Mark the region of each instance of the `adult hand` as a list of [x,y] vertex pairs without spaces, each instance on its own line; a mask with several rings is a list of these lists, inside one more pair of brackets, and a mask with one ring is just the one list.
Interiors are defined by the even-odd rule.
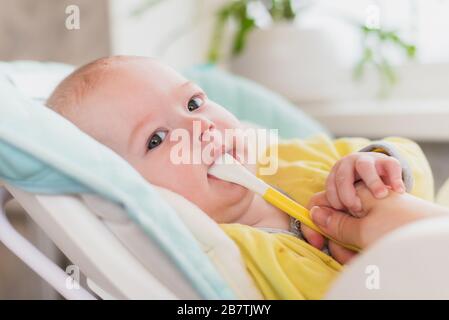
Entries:
[[[402,194],[389,190],[388,196],[383,199],[376,199],[364,183],[357,183],[356,187],[357,195],[361,198],[363,209],[363,214],[358,217],[351,216],[347,213],[333,209],[326,200],[326,196],[321,193],[314,196],[309,205],[312,218],[314,222],[324,233],[337,240],[343,243],[354,245],[362,249],[370,245],[389,232],[408,223],[437,214],[447,214],[448,210],[432,203],[415,197],[409,194]],[[328,246],[333,257],[341,263],[346,263],[356,254],[330,241]],[[317,248],[321,249],[325,241],[323,236],[307,227],[302,225],[302,231],[307,241]]]

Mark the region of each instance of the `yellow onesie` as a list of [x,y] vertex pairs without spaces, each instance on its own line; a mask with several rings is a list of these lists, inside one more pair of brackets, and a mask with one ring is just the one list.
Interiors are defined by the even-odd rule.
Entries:
[[[333,140],[323,134],[304,140],[295,139],[281,142],[267,150],[268,154],[275,154],[273,147],[278,149],[278,169],[272,176],[258,176],[266,182],[283,191],[303,206],[307,206],[312,195],[324,190],[326,178],[336,161],[347,155],[361,150],[368,151],[382,152],[398,158],[402,163],[404,170],[404,175],[409,181],[413,181],[413,186],[409,184],[408,192],[419,197],[433,202],[433,179],[430,167],[423,153],[417,144],[404,138],[392,137],[380,141],[374,142],[361,138],[344,138]],[[319,299],[323,297],[333,280],[342,268],[340,264],[324,253],[316,249],[297,237],[291,235],[279,233],[268,233],[249,226],[237,224],[223,224],[222,228],[234,241],[239,247],[248,270],[265,299]],[[263,166],[259,164],[258,173]]]

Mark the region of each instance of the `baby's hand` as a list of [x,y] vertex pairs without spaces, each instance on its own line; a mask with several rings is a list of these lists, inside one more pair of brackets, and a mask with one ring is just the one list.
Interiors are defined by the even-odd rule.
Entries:
[[334,209],[341,210],[345,209],[358,216],[362,209],[362,204],[356,193],[354,183],[360,180],[364,182],[375,198],[382,199],[388,195],[388,187],[399,193],[404,193],[405,187],[402,178],[402,168],[399,161],[393,157],[388,156],[382,153],[372,152],[359,152],[347,156],[339,160],[333,167],[326,181],[326,196],[328,201]]

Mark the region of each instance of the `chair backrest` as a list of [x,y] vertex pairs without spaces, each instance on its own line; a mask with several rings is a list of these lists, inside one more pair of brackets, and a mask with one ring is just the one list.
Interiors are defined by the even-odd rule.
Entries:
[[[166,262],[167,258],[153,245],[149,243],[147,249],[152,252],[154,261],[158,261],[158,265],[168,267],[172,274],[173,279],[179,280],[179,286],[174,285],[173,289],[178,291],[178,295],[166,288],[156,276],[150,273],[132,254],[107,227],[107,223],[91,212],[81,200],[74,196],[35,195],[6,184],[6,187],[32,218],[67,257],[89,278],[115,298],[124,299],[152,299],[199,298],[196,294],[188,285],[176,269]],[[127,223],[125,218],[122,223]]]
[[[62,195],[54,196],[33,194],[8,185],[5,185],[33,219],[48,235],[64,254],[90,279],[103,290],[115,298],[136,299],[198,299],[199,297],[195,290],[168,258],[128,216],[121,207],[95,195],[83,194],[76,196]],[[262,299],[261,295],[247,272],[237,247],[207,215],[187,200],[180,196],[162,188],[158,188],[162,198],[170,202],[200,243],[202,248],[239,298],[244,299]]]

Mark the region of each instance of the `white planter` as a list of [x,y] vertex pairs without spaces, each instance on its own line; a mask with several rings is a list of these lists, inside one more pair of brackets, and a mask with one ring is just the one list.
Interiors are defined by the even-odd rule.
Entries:
[[341,77],[342,70],[336,42],[324,31],[316,29],[304,29],[289,23],[278,23],[267,29],[257,29],[250,33],[244,52],[230,62],[230,68],[233,72],[254,80],[270,88],[295,101],[317,101],[330,100],[339,94],[336,90],[336,80]]

